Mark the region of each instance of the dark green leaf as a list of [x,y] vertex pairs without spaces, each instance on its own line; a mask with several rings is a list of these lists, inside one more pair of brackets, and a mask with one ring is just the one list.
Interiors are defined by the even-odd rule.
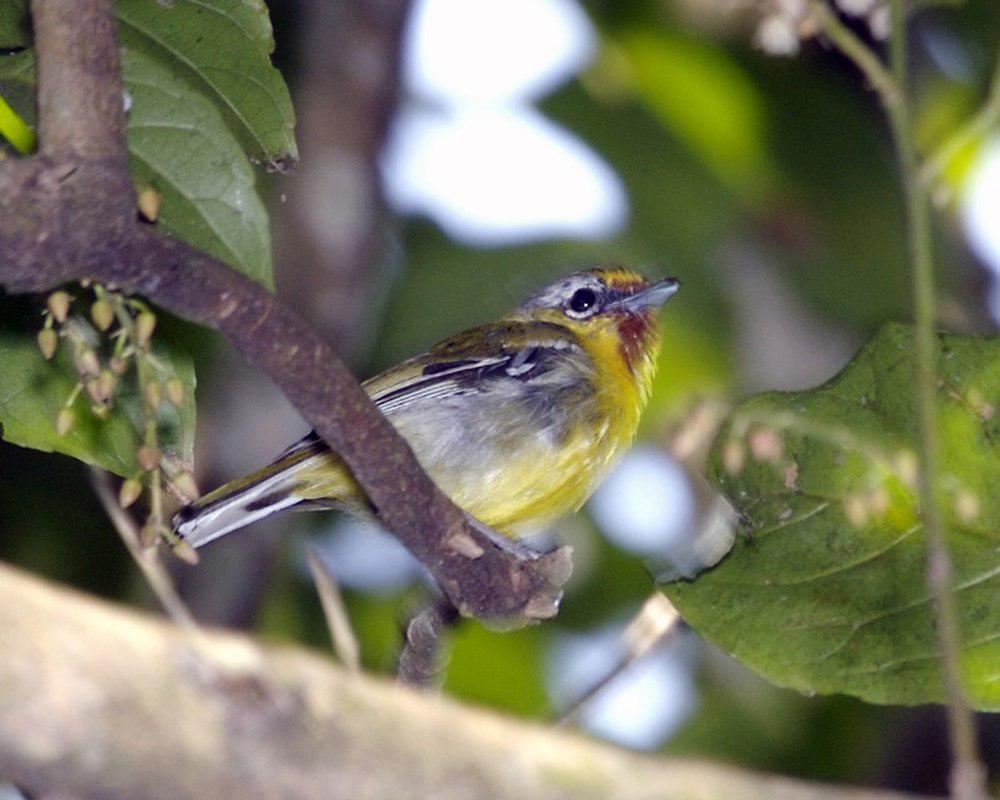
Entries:
[[119,0],[117,7],[120,39],[128,52],[156,62],[177,80],[188,82],[191,91],[211,100],[223,114],[228,125],[249,155],[279,167],[290,166],[297,160],[292,103],[282,77],[269,61],[274,44],[267,8],[261,0]]
[[203,95],[144,54],[126,51],[123,63],[124,76],[133,101],[128,130],[131,169],[139,186],[152,186],[161,194],[163,203],[159,223],[193,245],[233,265],[270,288],[273,284],[267,213],[255,189],[253,171],[240,146],[227,129],[218,111]]
[[[925,583],[925,537],[914,485],[917,440],[912,337],[909,328],[888,325],[829,384],[807,392],[762,394],[736,409],[714,448],[709,477],[751,521],[751,538],[741,539],[726,560],[694,580],[670,583],[665,589],[691,625],[775,683],[808,692],[846,692],[874,702],[911,704],[944,699],[930,594]],[[955,571],[961,621],[963,670],[970,699],[978,709],[1000,709],[1000,613],[995,602],[1000,583],[1000,414],[1000,340],[963,336],[939,337],[939,418],[942,452],[940,494]]]

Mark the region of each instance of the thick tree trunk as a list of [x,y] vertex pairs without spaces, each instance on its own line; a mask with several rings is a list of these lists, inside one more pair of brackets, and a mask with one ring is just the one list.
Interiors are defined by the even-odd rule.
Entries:
[[0,564],[0,774],[38,796],[56,794],[84,798],[296,798],[401,800],[405,798],[527,800],[537,798],[698,799],[841,800],[889,800],[903,795],[814,785],[703,763],[640,756],[539,725],[509,719],[369,677],[349,675],[317,655],[293,649],[264,647],[245,637],[221,632],[187,633],[156,619],[59,587]]

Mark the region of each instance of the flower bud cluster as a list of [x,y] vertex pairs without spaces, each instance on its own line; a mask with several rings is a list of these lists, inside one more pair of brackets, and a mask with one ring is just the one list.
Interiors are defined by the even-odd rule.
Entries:
[[[763,0],[764,11],[757,28],[754,39],[757,46],[766,53],[777,56],[793,56],[798,53],[801,42],[816,36],[819,31],[819,25],[812,12],[810,0]],[[887,0],[833,0],[834,9],[847,17],[864,19],[873,38],[883,40],[888,37],[890,26],[890,11]]]
[[148,490],[148,515],[139,536],[149,547],[164,539],[172,544],[177,555],[191,562],[197,558],[193,549],[181,542],[173,541],[176,537],[164,523],[162,492],[164,486],[186,502],[197,499],[198,491],[189,468],[161,449],[158,439],[158,417],[166,404],[178,408],[185,402],[185,384],[152,351],[151,344],[157,321],[155,314],[141,301],[123,296],[100,285],[92,285],[94,299],[89,308],[89,315],[70,313],[74,303],[84,302],[61,289],[47,297],[43,327],[37,337],[38,348],[45,359],[50,360],[56,356],[61,341],[65,341],[76,377],[76,384],[55,417],[57,435],[67,436],[78,422],[77,401],[82,397],[89,401],[91,414],[101,421],[108,418],[124,382],[129,381],[142,399],[143,438],[135,453],[137,471],[120,484],[118,499],[122,508],[131,507]]
[[888,38],[891,25],[891,13],[887,0],[835,0],[835,4],[839,11],[849,17],[859,18],[865,21],[873,38],[881,41]]
[[757,28],[754,39],[757,46],[766,53],[777,56],[793,56],[798,53],[801,41],[810,38],[815,32],[815,27],[810,16],[806,0],[769,0],[765,3],[766,11]]

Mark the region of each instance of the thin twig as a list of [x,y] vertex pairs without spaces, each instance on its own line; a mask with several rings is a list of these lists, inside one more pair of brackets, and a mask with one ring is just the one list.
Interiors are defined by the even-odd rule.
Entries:
[[906,97],[908,57],[905,3],[901,0],[891,0],[892,26],[889,44],[892,73],[900,90],[898,103],[887,110],[901,170],[905,196],[915,322],[917,395],[920,461],[918,476],[919,495],[927,545],[927,583],[935,598],[936,628],[946,689],[950,735],[954,762],[951,778],[951,790],[955,798],[974,800],[986,797],[985,771],[978,757],[974,719],[963,692],[960,657],[961,641],[952,562],[939,508],[936,491],[939,457],[937,398],[935,311],[933,251],[929,198],[920,178],[910,110]]
[[91,482],[98,499],[133,559],[139,567],[152,591],[166,612],[177,625],[189,629],[197,629],[197,624],[189,610],[179,595],[168,572],[160,560],[156,548],[144,548],[141,542],[138,528],[134,520],[119,506],[116,495],[111,486],[108,473],[96,467],[90,467]]
[[871,48],[846,25],[840,19],[824,0],[809,0],[809,13],[821,31],[831,43],[861,71],[887,108],[898,104],[901,99],[901,88],[891,73]]
[[334,651],[342,664],[352,673],[360,673],[360,649],[355,635],[339,588],[332,574],[326,568],[314,547],[310,546],[307,549],[307,559],[321,603]]
[[985,772],[978,758],[974,719],[966,701],[961,683],[960,660],[961,641],[953,583],[953,568],[935,492],[939,455],[936,402],[937,398],[934,278],[929,200],[920,173],[907,94],[907,56],[906,3],[902,0],[891,0],[892,26],[889,43],[891,70],[887,70],[876,54],[839,19],[822,0],[810,0],[810,11],[824,34],[859,68],[877,92],[886,111],[900,165],[905,196],[914,306],[920,463],[919,492],[928,548],[927,583],[936,600],[936,626],[948,701],[949,726],[955,762],[951,782],[955,798],[986,798]]
[[611,684],[647,655],[675,638],[684,625],[680,614],[668,598],[657,589],[646,601],[621,634],[618,643],[623,652],[611,669],[565,709],[555,724],[562,725],[570,722]]

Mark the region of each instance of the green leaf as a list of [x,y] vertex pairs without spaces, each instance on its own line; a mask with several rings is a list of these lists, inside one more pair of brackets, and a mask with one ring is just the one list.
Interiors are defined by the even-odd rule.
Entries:
[[19,153],[23,155],[32,153],[37,145],[37,139],[34,131],[13,109],[1,95],[0,97],[0,135]]
[[[547,633],[539,627],[501,633],[489,630],[483,626],[470,624],[458,627],[450,637],[451,650],[444,688],[448,694],[476,703],[488,705],[523,715],[541,715],[549,710],[542,674],[542,661]],[[517,676],[515,680],[497,680],[498,676]]]
[[[66,435],[60,436],[55,429],[55,418],[77,384],[69,346],[63,341],[52,363],[44,360],[35,343],[35,331],[15,332],[0,329],[0,422],[3,426],[3,439],[14,444],[48,452],[62,453],[126,477],[136,471],[134,453],[142,441],[142,402],[130,370],[115,393],[116,401],[107,420],[98,420],[90,411],[84,392],[74,403],[75,424]],[[181,379],[185,390],[184,400],[179,409],[164,401],[158,415],[160,447],[188,464],[192,461],[195,423],[194,370],[190,357],[173,347],[158,332],[154,338],[154,353],[171,373]]]
[[180,81],[187,82],[192,91],[212,101],[223,114],[229,127],[249,154],[278,168],[292,167],[297,158],[294,130],[294,114],[289,94],[281,75],[269,62],[274,44],[267,6],[260,0],[118,0],[117,11],[120,38],[127,51],[156,62]]
[[682,141],[730,188],[759,196],[776,181],[775,169],[770,160],[765,138],[765,108],[760,92],[752,77],[721,47],[712,43],[687,37],[671,31],[634,28],[611,37],[626,62],[637,95],[667,129]]
[[[775,683],[807,692],[844,692],[873,702],[913,704],[944,699],[931,597],[925,582],[925,537],[915,489],[917,434],[913,343],[910,328],[894,325],[883,328],[836,378],[814,390],[792,393],[767,393],[751,398],[734,412],[715,445],[709,468],[710,478],[750,521],[750,532],[721,563],[692,580],[670,583],[664,588],[690,625]],[[970,700],[978,709],[1000,709],[1000,613],[996,601],[1000,578],[1000,338],[943,335],[938,338],[939,412],[941,439],[940,497],[955,574],[961,626],[963,672]]]
[[186,82],[142,53],[126,51],[123,60],[123,74],[134,105],[129,115],[128,138],[131,170],[138,186],[153,186],[163,197],[159,223],[189,243],[239,268],[244,273],[272,289],[271,252],[267,213],[255,189],[253,169],[213,104]]

